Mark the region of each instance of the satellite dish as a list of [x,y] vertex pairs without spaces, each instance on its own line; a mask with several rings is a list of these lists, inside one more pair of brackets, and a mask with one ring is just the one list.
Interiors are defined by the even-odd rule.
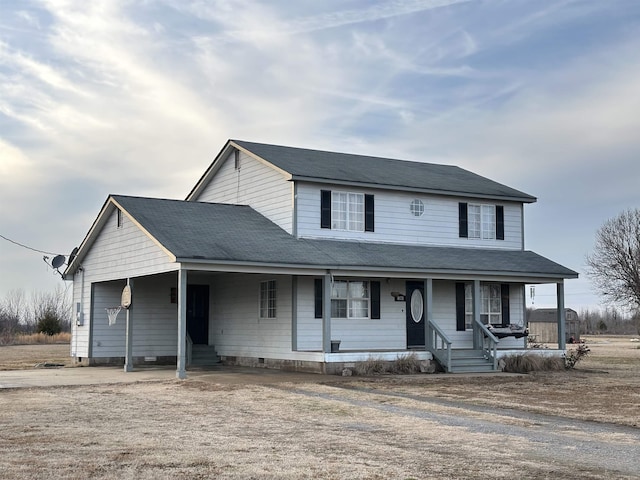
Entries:
[[56,255],[52,260],[51,264],[54,269],[58,269],[59,268],[63,265],[65,264],[66,257],[63,255]]
[[70,254],[69,257],[67,265],[70,265],[73,261],[76,256],[78,251],[78,247],[75,247]]

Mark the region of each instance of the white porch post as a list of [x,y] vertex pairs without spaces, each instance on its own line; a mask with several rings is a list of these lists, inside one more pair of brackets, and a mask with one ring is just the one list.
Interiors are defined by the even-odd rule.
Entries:
[[129,278],[127,280],[127,284],[131,290],[132,294],[132,301],[129,307],[125,309],[126,311],[125,342],[125,357],[124,372],[133,372],[133,335],[132,314],[132,310],[134,306],[133,299],[133,280]]
[[323,306],[322,329],[322,350],[325,354],[331,352],[331,295],[332,291],[331,278],[331,274],[329,272],[323,276]]
[[298,276],[293,274],[292,279],[292,288],[291,292],[292,296],[292,308],[291,331],[291,347],[292,351],[297,351],[298,347],[298,316],[297,312],[298,308]]
[[566,317],[564,299],[564,281],[557,282],[557,311],[558,333],[558,348],[563,351],[566,347],[565,333],[566,329],[565,325]]
[[482,344],[481,339],[482,334],[475,326],[476,321],[481,323],[481,304],[480,281],[475,279],[473,282],[473,319],[474,323],[473,332],[473,348],[478,349],[482,348]]
[[425,341],[426,351],[430,351],[433,347],[433,337],[432,339],[433,332],[430,327],[433,322],[433,312],[432,308],[433,290],[433,279],[428,278],[424,280],[424,285],[423,298],[425,307],[424,310],[425,334]]
[[[526,290],[526,286],[524,283],[522,286],[523,296],[522,295],[523,308],[523,326],[528,330],[527,311]],[[523,348],[527,349],[528,345],[528,336],[524,336],[523,338],[522,336],[524,343]]]
[[178,271],[178,334],[177,357],[177,364],[176,377],[179,379],[186,379],[186,336],[187,298],[187,271],[181,268]]

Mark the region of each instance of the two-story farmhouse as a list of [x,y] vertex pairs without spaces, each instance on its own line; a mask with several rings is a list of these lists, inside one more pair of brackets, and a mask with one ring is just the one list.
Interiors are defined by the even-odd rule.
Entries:
[[[331,372],[371,356],[391,360],[412,350],[422,359],[435,359],[446,371],[495,370],[498,356],[525,347],[525,284],[556,283],[559,338],[564,339],[564,279],[577,278],[577,273],[524,248],[523,206],[536,198],[457,167],[229,140],[184,201],[111,195],[66,269],[65,278],[73,280],[76,318],[70,354],[80,363],[124,362],[126,371],[135,363],[169,361],[177,363],[177,377],[184,378],[187,366],[218,356],[223,362]],[[131,295],[131,304],[111,326],[104,309],[120,305],[125,284]]]

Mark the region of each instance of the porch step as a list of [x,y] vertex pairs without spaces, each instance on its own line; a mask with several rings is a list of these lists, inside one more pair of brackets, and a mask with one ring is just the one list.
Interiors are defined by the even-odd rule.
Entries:
[[481,350],[452,350],[451,367],[450,373],[477,373],[490,372],[494,371],[493,365],[493,361],[486,359]]
[[215,365],[220,363],[220,359],[216,351],[215,346],[195,344],[192,345],[191,366],[208,366]]

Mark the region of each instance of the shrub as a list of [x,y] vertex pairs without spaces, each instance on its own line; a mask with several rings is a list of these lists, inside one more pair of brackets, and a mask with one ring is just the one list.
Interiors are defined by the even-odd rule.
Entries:
[[38,319],[36,327],[37,332],[43,333],[50,336],[58,334],[62,331],[62,326],[60,318],[52,311],[47,311]]
[[420,361],[415,353],[399,356],[393,361],[388,361],[378,357],[370,357],[363,361],[356,364],[354,371],[356,375],[364,376],[388,374],[412,374],[420,372]]
[[357,375],[365,376],[382,374],[387,372],[386,363],[382,358],[378,357],[368,357],[365,361],[357,363],[355,369],[356,376]]
[[573,369],[578,362],[588,355],[590,351],[586,344],[580,344],[577,349],[572,349],[567,351],[567,353],[563,355],[566,369]]
[[503,371],[511,373],[528,373],[538,371],[548,371],[561,370],[565,368],[565,363],[563,358],[554,356],[549,356],[527,353],[525,354],[518,354],[506,356],[502,360],[504,363]]
[[407,355],[398,356],[396,360],[390,363],[389,366],[390,373],[399,374],[412,374],[420,372],[420,361],[415,353],[411,353]]

